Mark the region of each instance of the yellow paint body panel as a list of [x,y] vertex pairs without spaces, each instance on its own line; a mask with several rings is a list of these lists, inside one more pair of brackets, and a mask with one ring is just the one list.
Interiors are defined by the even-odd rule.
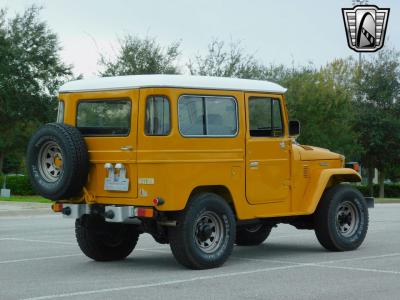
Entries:
[[[131,100],[131,129],[128,136],[98,137],[85,137],[90,157],[90,169],[89,178],[86,188],[94,197],[94,203],[142,206],[151,206],[153,198],[160,197],[165,200],[164,204],[156,208],[161,211],[178,211],[184,209],[192,192],[200,188],[215,189],[227,191],[228,201],[232,201],[237,218],[243,220],[248,219],[312,214],[326,188],[336,182],[347,181],[359,181],[360,177],[355,171],[343,168],[343,157],[324,149],[300,146],[295,144],[288,134],[288,119],[284,96],[280,94],[248,93],[237,91],[187,89],[175,88],[138,88],[138,89],[60,94],[60,100],[65,102],[64,119],[65,123],[76,127],[76,114],[78,102],[83,100],[126,99]],[[183,95],[216,95],[236,98],[238,117],[238,131],[235,137],[183,137],[179,131],[178,122],[178,98]],[[251,137],[248,130],[249,122],[247,105],[249,97],[259,97],[277,98],[281,104],[284,130],[283,137]],[[168,136],[145,136],[145,106],[147,97],[155,95],[166,96],[170,102],[171,130]],[[104,180],[107,174],[103,164],[108,163],[123,163],[127,168],[127,176],[130,181],[128,192],[104,191]],[[258,168],[250,167],[253,161],[258,161]],[[127,146],[131,147],[128,152],[120,149]]]

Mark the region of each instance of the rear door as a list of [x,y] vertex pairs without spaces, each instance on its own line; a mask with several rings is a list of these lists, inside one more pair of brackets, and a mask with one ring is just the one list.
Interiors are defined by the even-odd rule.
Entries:
[[289,154],[290,142],[285,130],[285,117],[282,107],[282,100],[281,96],[270,96],[250,93],[246,93],[245,97],[246,101],[247,119],[248,120],[246,138],[246,197],[248,202],[252,204],[257,204],[283,202],[290,203],[290,165]]
[[[88,147],[91,162],[89,180],[87,185],[90,192],[99,197],[117,198],[121,197],[130,198],[137,198],[137,153],[136,149],[137,133],[137,117],[139,90],[132,90],[130,91],[123,91],[92,93],[88,93],[77,95],[76,102],[76,126],[84,136]],[[106,178],[114,177],[115,182],[121,174],[121,169],[116,169],[117,164],[121,164],[126,170],[126,175],[127,181],[120,185],[116,184],[112,185],[105,183]],[[108,183],[113,182],[109,178]]]

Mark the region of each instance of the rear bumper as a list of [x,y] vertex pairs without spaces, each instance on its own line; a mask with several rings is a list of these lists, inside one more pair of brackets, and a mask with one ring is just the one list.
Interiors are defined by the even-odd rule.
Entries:
[[372,197],[365,197],[365,201],[366,201],[368,209],[369,208],[374,208],[374,198]]
[[109,222],[122,223],[136,223],[140,222],[138,218],[152,218],[154,215],[154,211],[153,207],[144,207],[126,206],[104,205],[102,210],[94,209],[91,205],[85,204],[63,204],[61,212],[65,218],[78,219],[85,215],[96,214],[104,215],[105,221]]

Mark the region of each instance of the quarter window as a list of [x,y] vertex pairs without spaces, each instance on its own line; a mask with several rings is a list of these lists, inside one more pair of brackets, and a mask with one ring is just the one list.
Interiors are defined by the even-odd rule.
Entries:
[[64,101],[59,101],[58,107],[57,116],[56,122],[59,123],[64,123],[64,105],[65,107]]
[[189,95],[180,97],[178,102],[179,108],[179,126],[181,134],[185,136],[235,136],[238,130],[237,126],[237,109],[236,100],[232,97],[210,96],[200,96]]
[[250,132],[250,136],[261,137],[278,137],[283,135],[283,126],[281,110],[280,104],[279,100],[275,99],[267,98],[249,98],[249,110]]
[[163,96],[152,96],[147,98],[146,105],[146,112],[145,131],[146,135],[152,135],[159,136],[168,135],[170,131],[170,105],[167,97]]
[[96,135],[111,136],[115,135],[120,136],[124,136],[129,135],[130,129],[131,103],[129,100],[92,100],[90,101],[82,101],[78,104],[77,113],[77,127],[83,135]]

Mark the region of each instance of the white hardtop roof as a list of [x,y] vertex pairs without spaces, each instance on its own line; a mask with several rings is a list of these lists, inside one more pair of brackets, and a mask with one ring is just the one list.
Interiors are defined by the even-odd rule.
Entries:
[[217,90],[230,90],[258,92],[285,93],[286,89],[279,85],[268,81],[254,80],[233,78],[200,76],[174,75],[130,75],[126,76],[104,77],[72,81],[65,84],[59,90],[60,93],[68,93],[90,91],[95,91],[116,90],[136,88],[166,87],[183,88],[208,89]]

